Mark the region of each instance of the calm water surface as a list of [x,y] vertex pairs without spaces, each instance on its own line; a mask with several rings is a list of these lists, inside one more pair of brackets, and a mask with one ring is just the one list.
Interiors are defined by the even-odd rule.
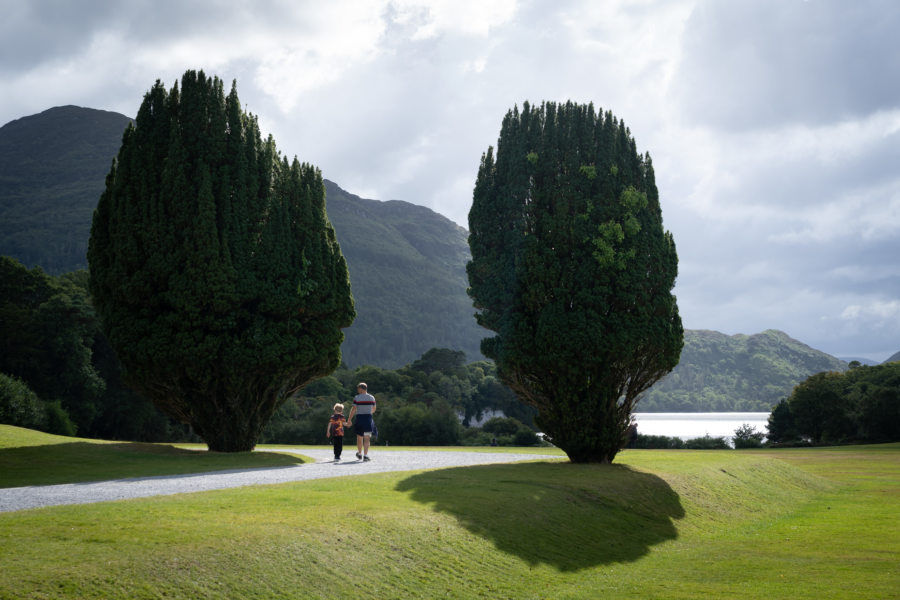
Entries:
[[748,412],[736,413],[634,413],[639,433],[645,435],[663,435],[671,437],[677,437],[685,440],[704,436],[732,438],[737,428],[744,424],[749,424],[755,427],[758,432],[766,433],[767,420],[770,413],[762,412]]

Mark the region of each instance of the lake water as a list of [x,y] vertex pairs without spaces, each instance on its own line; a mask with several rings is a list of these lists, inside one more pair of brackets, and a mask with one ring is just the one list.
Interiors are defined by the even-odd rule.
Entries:
[[645,435],[662,435],[670,437],[677,437],[685,440],[704,436],[732,438],[736,429],[745,423],[755,427],[757,432],[767,433],[767,421],[770,413],[762,412],[748,412],[736,413],[634,413],[639,433]]

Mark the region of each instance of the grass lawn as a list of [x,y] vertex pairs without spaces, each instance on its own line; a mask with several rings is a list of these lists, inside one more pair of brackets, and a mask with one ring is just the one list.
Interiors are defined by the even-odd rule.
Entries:
[[400,598],[900,598],[900,445],[767,451],[625,451],[611,467],[548,461],[350,477],[80,506],[65,506],[0,514],[0,598]]
[[90,481],[169,474],[180,474],[239,468],[283,466],[304,463],[302,456],[283,453],[263,452],[226,454],[194,451],[165,444],[154,444],[107,442],[50,435],[7,425],[0,425],[0,488]]

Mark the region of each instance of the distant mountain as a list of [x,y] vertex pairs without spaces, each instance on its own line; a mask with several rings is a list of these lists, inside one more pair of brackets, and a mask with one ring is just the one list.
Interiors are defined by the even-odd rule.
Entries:
[[428,208],[400,201],[382,202],[364,199],[344,191],[334,183],[326,180],[326,207],[348,265],[358,316],[352,327],[345,330],[346,340],[342,350],[347,365],[371,364],[393,369],[412,362],[434,346],[464,351],[469,360],[481,359],[480,340],[487,332],[475,323],[472,303],[466,294],[467,282],[465,266],[470,257],[466,230]]
[[684,347],[679,365],[649,390],[637,406],[638,411],[651,412],[769,411],[783,398],[788,396],[795,385],[815,373],[826,371],[843,371],[847,369],[847,363],[810,347],[777,330],[768,330],[758,334],[729,336],[719,332],[704,330],[686,330]]
[[886,360],[881,364],[883,364],[900,361],[900,351],[899,351],[893,355]]
[[848,363],[848,364],[854,361],[858,362],[862,365],[869,366],[874,366],[880,364],[879,362],[867,358],[859,357],[845,357],[837,357],[841,360]]
[[39,114],[12,121],[0,128],[0,255],[13,256],[29,267],[39,265],[52,275],[87,267],[86,253],[92,215],[98,199],[104,188],[106,175],[121,143],[122,135],[130,119],[117,113],[73,106],[64,106],[50,109]]
[[[482,359],[478,346],[485,332],[475,324],[471,302],[466,293],[465,265],[469,258],[466,230],[430,209],[399,201],[382,202],[358,198],[326,180],[327,210],[347,259],[358,315],[342,347],[344,360],[351,368],[365,363],[392,369],[409,363],[434,346],[464,351],[470,360]],[[40,266],[52,275],[86,268],[86,252],[93,211],[105,186],[105,179],[130,119],[122,114],[64,105],[0,126],[0,254],[16,258],[28,267]]]

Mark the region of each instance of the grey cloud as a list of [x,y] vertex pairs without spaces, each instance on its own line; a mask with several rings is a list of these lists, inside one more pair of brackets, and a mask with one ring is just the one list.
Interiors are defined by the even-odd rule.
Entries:
[[[900,131],[867,142],[863,147],[844,147],[838,155],[825,158],[808,153],[800,153],[784,156],[779,151],[763,158],[754,155],[754,146],[742,149],[740,139],[736,139],[723,150],[734,154],[722,163],[722,170],[739,179],[740,187],[728,195],[727,202],[745,207],[760,206],[774,206],[786,209],[815,209],[854,194],[869,196],[873,202],[878,200],[877,196],[865,192],[900,180],[896,167],[900,162]],[[769,144],[778,144],[774,138]]]
[[749,2],[726,2],[703,0],[696,8],[688,22],[684,35],[683,59],[673,84],[684,113],[696,123],[727,129],[770,128],[793,123],[815,124],[854,117],[900,106],[900,45],[896,39],[900,25],[900,13],[894,0],[811,0],[761,0]]
[[3,18],[0,22],[0,72],[11,74],[23,69],[31,69],[46,61],[67,57],[80,51],[89,45],[97,28],[108,20],[108,15],[117,4],[114,0],[99,0],[88,4],[63,0],[5,1],[2,7]]

